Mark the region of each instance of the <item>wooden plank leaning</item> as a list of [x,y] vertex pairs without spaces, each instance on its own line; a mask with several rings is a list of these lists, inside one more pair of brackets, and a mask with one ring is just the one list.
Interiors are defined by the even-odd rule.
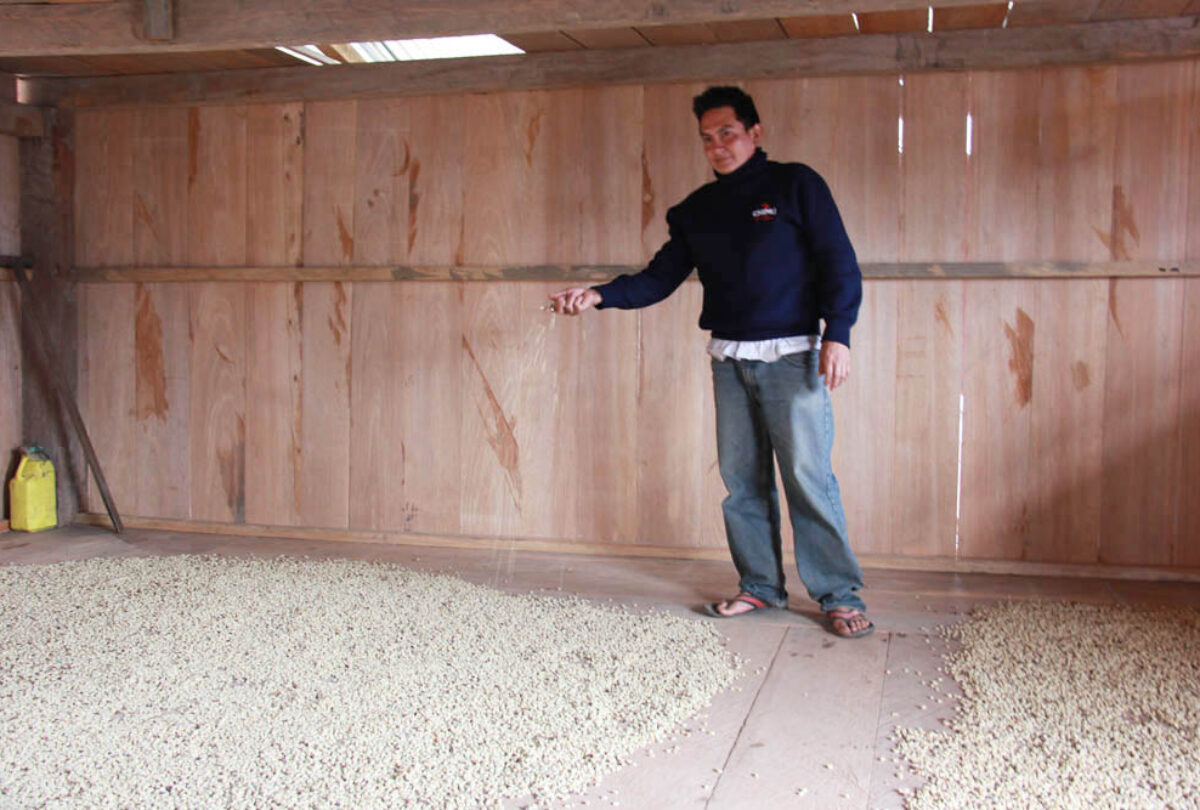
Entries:
[[25,273],[25,268],[32,268],[33,262],[29,257],[0,256],[0,264],[10,268],[20,291],[22,304],[30,312],[33,335],[32,345],[47,372],[61,406],[66,410],[84,450],[87,462],[95,478],[115,533],[119,535],[123,533],[124,527],[108,486],[87,430],[62,370],[51,351],[40,307],[34,296],[32,287]]

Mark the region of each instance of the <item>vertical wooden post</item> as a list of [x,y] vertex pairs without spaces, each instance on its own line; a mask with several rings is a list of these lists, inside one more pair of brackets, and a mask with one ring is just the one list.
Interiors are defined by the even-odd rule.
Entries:
[[[74,262],[74,142],[74,113],[64,110],[47,111],[45,136],[20,139],[21,188],[20,199],[21,252],[38,259],[31,282],[46,319],[45,330],[56,338],[54,350],[68,376],[66,384],[73,393],[77,393],[77,311],[74,281],[70,278]],[[37,441],[51,453],[57,467],[59,523],[70,523],[78,511],[87,478],[83,451],[60,408],[56,407],[51,379],[41,377],[49,372],[33,361],[27,349],[22,388],[24,439]],[[31,317],[27,308],[22,318]]]
[[174,36],[173,20],[174,16],[174,0],[144,0],[143,31],[145,38],[152,41],[171,41]]

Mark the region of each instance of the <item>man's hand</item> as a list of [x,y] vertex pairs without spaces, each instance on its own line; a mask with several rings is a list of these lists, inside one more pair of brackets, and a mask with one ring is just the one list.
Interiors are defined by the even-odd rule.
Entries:
[[577,315],[601,303],[603,298],[594,288],[569,288],[548,296],[551,302],[550,311],[568,315]]
[[824,376],[827,387],[832,390],[845,382],[849,375],[850,367],[850,349],[846,345],[824,339],[821,344],[819,366],[819,373]]

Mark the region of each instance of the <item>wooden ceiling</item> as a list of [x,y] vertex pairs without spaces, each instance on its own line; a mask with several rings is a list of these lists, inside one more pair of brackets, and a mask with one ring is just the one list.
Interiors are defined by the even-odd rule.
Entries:
[[[769,18],[710,23],[593,29],[573,29],[525,34],[502,34],[505,38],[528,52],[586,49],[690,45],[868,34],[928,31],[930,10],[926,7],[904,9],[870,12]],[[933,30],[942,31],[1002,27],[1009,15],[1007,1],[966,6],[934,7],[933,12]],[[1096,9],[1075,9],[1072,21],[1081,22],[1090,19]],[[1033,20],[1029,13],[1023,13],[1024,18]]]
[[[734,20],[705,9],[703,3],[679,1],[656,4],[663,16],[681,18],[679,22],[628,25],[552,26],[541,30],[499,31],[500,35],[527,52],[534,53],[689,46],[927,32],[930,9],[916,0],[888,2],[861,0],[855,4],[826,0],[791,3],[798,10],[864,7],[861,12],[813,13],[758,18],[748,15],[756,9],[785,9],[789,3],[758,1]],[[71,40],[47,36],[46,52],[14,54],[20,43],[0,35],[0,72],[28,76],[90,77],[225,71],[302,65],[296,60],[269,47],[208,50],[195,43],[165,43],[157,48],[138,41],[121,53],[118,36],[91,45],[85,33]],[[933,32],[944,32],[1190,16],[1200,13],[1200,0],[1016,0],[1010,9],[1007,2],[963,4],[962,0],[945,0],[932,9]],[[51,7],[64,15],[76,8],[127,5],[133,0],[99,0],[47,3],[0,0],[0,28],[13,32],[13,20],[40,20],[41,8]],[[364,39],[460,32],[466,22],[453,19],[458,12],[446,11],[444,24],[424,21],[401,32],[392,26]],[[614,13],[635,3],[592,3],[616,23],[639,19],[635,12]],[[491,4],[516,9],[511,15],[494,14],[478,23],[522,22],[518,7],[540,5],[529,1]],[[292,35],[334,30],[330,24],[312,31],[297,29]],[[322,46],[335,59],[347,49]],[[184,0],[180,0],[174,15],[186,18]],[[564,18],[581,20],[585,15],[576,9]],[[740,4],[708,4],[723,10]],[[276,44],[297,45],[295,38]],[[346,15],[360,13],[347,5]],[[381,3],[362,3],[363,7],[378,7]],[[418,4],[392,3],[393,7]]]

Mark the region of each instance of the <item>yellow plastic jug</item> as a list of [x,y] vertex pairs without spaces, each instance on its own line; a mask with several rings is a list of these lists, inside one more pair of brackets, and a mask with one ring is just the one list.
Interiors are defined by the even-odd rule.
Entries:
[[11,512],[10,529],[33,532],[54,528],[57,524],[56,481],[54,467],[45,451],[36,445],[21,448],[22,456],[14,476],[9,482],[10,508]]

